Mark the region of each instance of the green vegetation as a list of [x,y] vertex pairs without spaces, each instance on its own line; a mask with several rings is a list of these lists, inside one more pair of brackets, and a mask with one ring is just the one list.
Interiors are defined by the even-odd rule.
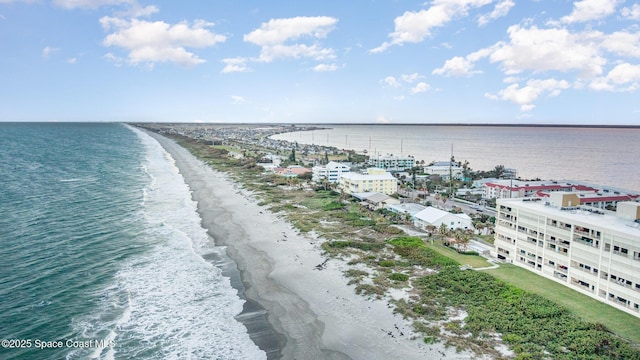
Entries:
[[324,205],[323,208],[324,211],[329,211],[343,209],[347,206],[345,204],[338,201],[332,200],[332,201]]
[[[179,143],[208,164],[228,174],[256,196],[260,204],[282,214],[301,232],[314,232],[328,240],[321,247],[329,255],[350,255],[350,264],[367,264],[372,272],[351,269],[344,272],[358,294],[382,298],[390,287],[412,286],[419,293],[410,300],[394,301],[395,311],[413,320],[415,329],[423,334],[425,344],[441,340],[457,349],[470,349],[478,353],[501,357],[495,348],[498,333],[520,359],[640,359],[640,351],[613,333],[609,329],[636,343],[640,343],[640,320],[518,267],[503,265],[498,269],[481,272],[460,269],[460,264],[467,264],[475,268],[489,266],[484,258],[474,255],[465,255],[441,244],[447,233],[434,231],[433,244],[417,237],[401,236],[402,231],[391,225],[405,220],[385,212],[368,212],[328,187],[312,190],[303,180],[262,174],[263,169],[255,165],[259,149],[242,149],[240,145],[223,148],[208,146],[198,141],[178,137]],[[466,316],[448,320],[457,311]],[[243,155],[232,158],[231,153]]]
[[358,241],[329,241],[322,244],[322,248],[326,251],[330,252],[334,249],[348,248],[352,248],[367,251],[376,251],[380,250],[384,247],[384,243],[373,243]]
[[475,255],[471,255],[458,252],[454,249],[443,245],[438,241],[433,244],[427,243],[425,245],[442,255],[452,259],[463,265],[465,264],[469,265],[473,268],[478,268],[491,266],[492,264],[488,263],[486,259],[476,254]]
[[383,267],[393,267],[395,266],[395,262],[391,260],[384,260],[379,262],[379,265]]
[[537,294],[565,307],[575,315],[581,317],[586,321],[603,324],[610,329],[614,329],[617,334],[637,344],[640,343],[640,318],[630,315],[560,284],[514,265],[505,264],[496,269],[488,270],[486,272],[506,282],[526,291]]
[[[434,259],[428,262],[439,265],[439,271],[431,275],[421,277],[413,283],[420,292],[420,300],[414,303],[396,307],[406,316],[418,318],[427,313],[427,319],[433,319],[434,315],[446,313],[446,309],[464,309],[467,313],[464,323],[448,324],[444,327],[453,334],[449,335],[448,342],[459,347],[465,342],[477,351],[483,347],[483,339],[487,339],[496,333],[502,334],[503,340],[510,345],[520,358],[547,358],[549,353],[553,359],[575,359],[579,358],[602,359],[616,358],[623,359],[640,359],[640,351],[613,334],[603,325],[583,321],[561,306],[540,296],[517,288],[493,277],[487,273],[460,269],[452,263],[436,259],[443,255],[433,252]],[[423,249],[413,241],[414,246],[405,246],[404,248]],[[403,239],[400,243],[413,243]],[[474,335],[468,339],[467,334]],[[440,307],[440,311],[433,310]]]
[[409,276],[405,274],[399,273],[392,273],[389,277],[390,280],[401,282],[407,281],[409,278]]
[[420,278],[417,284],[422,293],[421,299],[447,306],[466,309],[467,313],[464,329],[478,339],[484,334],[501,333],[505,342],[509,344],[520,357],[545,358],[545,353],[549,353],[555,359],[593,358],[608,359],[612,358],[629,359],[640,359],[640,352],[608,331],[603,325],[584,322],[572,314],[566,309],[538,295],[527,292],[505,283],[485,273],[473,271],[463,271],[453,267],[447,267],[440,270],[437,274]]

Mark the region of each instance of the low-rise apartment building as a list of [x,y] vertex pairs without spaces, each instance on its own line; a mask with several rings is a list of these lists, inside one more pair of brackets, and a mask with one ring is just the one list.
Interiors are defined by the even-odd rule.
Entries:
[[382,169],[374,168],[368,168],[366,174],[363,174],[351,172],[342,174],[340,178],[340,186],[343,191],[348,194],[367,192],[377,192],[389,195],[397,193],[397,179],[391,174]]
[[312,180],[315,182],[320,182],[325,179],[331,183],[335,183],[339,182],[341,175],[350,172],[350,168],[348,165],[332,161],[329,162],[329,163],[323,166],[314,166],[312,169]]
[[497,200],[495,251],[498,258],[529,270],[636,316],[640,317],[640,202],[618,202],[616,213],[582,205],[578,194],[573,192],[553,192],[546,198],[509,198]]
[[391,171],[403,171],[412,169],[415,165],[415,158],[412,156],[395,156],[391,154],[388,154],[383,156],[379,155],[375,155],[370,157],[368,162],[370,166]]
[[528,197],[534,196],[541,192],[568,191],[596,191],[597,189],[584,185],[565,182],[551,181],[533,181],[511,180],[496,180],[491,182],[487,182],[481,185],[484,191],[483,198],[488,199],[513,198]]
[[432,175],[437,175],[441,177],[445,181],[449,181],[450,175],[455,179],[462,179],[463,173],[463,168],[459,166],[456,162],[442,161],[438,162],[435,162],[423,168],[425,174]]

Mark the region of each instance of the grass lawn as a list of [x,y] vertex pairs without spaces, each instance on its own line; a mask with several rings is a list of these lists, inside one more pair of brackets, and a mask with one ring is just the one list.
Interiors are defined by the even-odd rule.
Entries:
[[492,266],[492,264],[488,263],[485,258],[477,255],[467,255],[461,254],[450,248],[442,245],[439,240],[435,240],[433,245],[429,240],[426,240],[425,243],[428,247],[443,255],[456,261],[462,265],[468,264],[473,268],[478,268],[483,267]]
[[538,294],[567,308],[576,315],[587,321],[604,324],[609,329],[620,336],[640,345],[640,319],[587,296],[565,286],[545,278],[527,270],[511,264],[505,264],[496,269],[486,270],[486,272],[500,279],[521,289]]

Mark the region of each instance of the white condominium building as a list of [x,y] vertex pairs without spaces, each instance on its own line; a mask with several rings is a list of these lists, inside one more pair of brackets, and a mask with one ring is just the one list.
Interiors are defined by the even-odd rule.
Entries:
[[396,156],[390,154],[382,156],[380,155],[374,156],[369,157],[369,165],[375,167],[391,171],[400,171],[409,170],[415,166],[415,158],[411,156]]
[[423,168],[425,174],[432,175],[436,175],[440,176],[443,180],[448,181],[451,175],[455,179],[462,179],[463,173],[463,168],[454,162],[444,161],[439,162],[435,162]]
[[342,174],[340,178],[340,186],[346,194],[369,192],[377,192],[390,195],[397,193],[397,179],[392,175],[384,170],[375,168],[368,168],[366,174],[355,173],[351,172]]
[[616,213],[580,205],[580,197],[575,192],[551,192],[549,198],[527,198],[497,199],[497,206],[495,248],[498,258],[524,268],[576,290],[640,318],[640,202],[618,202]]
[[320,182],[324,179],[332,183],[337,183],[342,174],[350,172],[350,167],[344,164],[332,161],[327,164],[323,166],[314,166],[312,169],[312,180],[315,182]]

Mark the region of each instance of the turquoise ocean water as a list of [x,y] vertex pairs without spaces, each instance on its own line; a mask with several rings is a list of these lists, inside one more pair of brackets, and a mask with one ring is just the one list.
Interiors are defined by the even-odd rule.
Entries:
[[219,268],[204,258],[221,257],[224,249],[215,246],[202,227],[188,188],[169,155],[151,138],[137,130],[120,124],[14,124],[0,124],[0,298],[0,359],[188,359],[260,359],[266,356],[250,339],[246,328],[234,318],[242,310],[243,302]]

